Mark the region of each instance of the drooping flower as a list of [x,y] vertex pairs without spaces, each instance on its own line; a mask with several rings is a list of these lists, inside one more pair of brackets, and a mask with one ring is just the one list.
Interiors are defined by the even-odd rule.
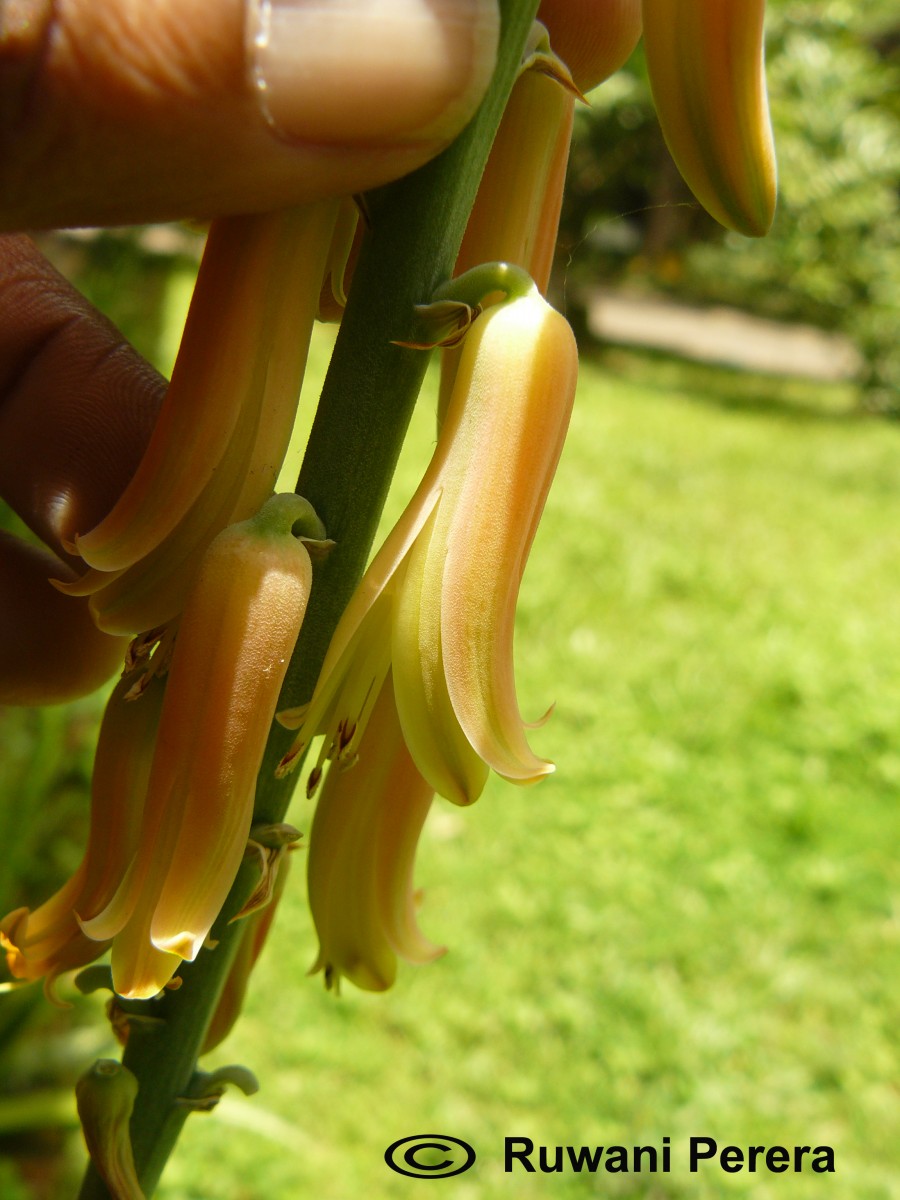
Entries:
[[654,100],[665,139],[682,176],[705,209],[721,224],[747,236],[763,236],[772,224],[776,200],[776,166],[764,71],[764,0],[643,0],[644,46]]
[[319,796],[311,829],[308,866],[310,906],[319,940],[319,953],[311,971],[323,970],[327,986],[337,989],[343,976],[362,989],[380,991],[392,986],[396,973],[398,956],[415,963],[431,962],[444,951],[424,938],[417,925],[413,873],[415,850],[435,793],[418,771],[406,746],[396,709],[390,673],[382,685],[358,749],[358,761],[348,766],[339,760],[331,764]]
[[454,388],[433,458],[413,499],[369,568],[335,630],[313,697],[305,708],[280,714],[280,721],[299,732],[280,770],[289,770],[315,735],[325,734],[322,753],[309,783],[314,787],[326,757],[348,762],[356,754],[363,731],[390,665],[400,724],[416,767],[432,789],[462,805],[480,795],[490,767],[512,782],[532,783],[554,768],[531,752],[516,699],[512,659],[515,605],[525,564],[562,447],[574,397],[578,352],[568,323],[532,288],[526,295],[492,306],[475,320],[465,340]]
[[108,701],[99,735],[91,784],[91,809],[88,846],[82,862],[67,884],[33,912],[23,907],[7,915],[0,924],[0,935],[11,974],[25,980],[45,979],[45,989],[51,997],[55,979],[64,972],[80,968],[100,956],[109,944],[85,936],[78,918],[90,918],[103,909],[115,894],[139,846],[144,806],[164,688],[161,679],[153,678],[136,701],[126,699],[136,680],[133,672],[121,680]]
[[219,219],[212,225],[171,384],[148,448],[134,478],[114,508],[95,529],[76,539],[77,550],[93,567],[83,578],[60,589],[74,595],[88,595],[96,625],[110,633],[141,633],[174,619],[183,607],[202,553],[221,530],[254,514],[271,493],[290,440],[325,265],[339,202],[329,200],[269,214]]
[[158,992],[171,978],[182,960],[195,959],[232,885],[248,842],[257,776],[281,686],[304,614],[311,584],[311,562],[306,548],[290,531],[298,520],[310,521],[309,504],[293,494],[274,496],[253,519],[229,527],[213,541],[203,560],[178,628],[149,780],[138,849],[120,886],[103,910],[81,924],[87,936],[112,943],[113,984],[117,993],[128,998],[145,998]]

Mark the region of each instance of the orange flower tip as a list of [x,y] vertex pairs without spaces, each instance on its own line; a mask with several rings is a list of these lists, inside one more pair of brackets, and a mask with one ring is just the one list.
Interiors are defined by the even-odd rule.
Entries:
[[333,964],[327,964],[323,969],[326,989],[340,995],[340,979],[344,977],[361,990],[372,992],[383,992],[389,990],[395,981],[395,972],[387,974],[374,970],[370,964],[358,958],[345,961],[339,971]]
[[175,975],[165,985],[164,991],[179,991],[183,984],[183,980],[181,976]]
[[538,16],[547,27],[554,51],[567,63],[578,86],[586,93],[618,70],[628,59],[636,46],[642,27],[642,0],[541,0]]
[[75,556],[80,556],[80,552],[78,547],[78,543],[81,535],[76,534],[71,539],[63,537],[61,539],[61,543],[66,552]]
[[[167,979],[163,978],[154,978],[137,982],[130,985],[120,982],[116,992],[117,996],[125,1000],[152,1000],[162,997]],[[133,1023],[136,1018],[129,1016],[129,1023]]]

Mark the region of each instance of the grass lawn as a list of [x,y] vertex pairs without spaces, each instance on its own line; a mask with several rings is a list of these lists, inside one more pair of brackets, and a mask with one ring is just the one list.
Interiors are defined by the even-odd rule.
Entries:
[[[893,848],[900,833],[900,575],[895,567],[900,427],[853,415],[841,393],[611,351],[584,365],[572,431],[520,596],[517,653],[520,702],[526,718],[557,708],[532,743],[558,770],[535,789],[518,789],[494,779],[472,810],[436,803],[417,863],[423,931],[449,950],[435,965],[403,969],[393,991],[373,997],[346,985],[337,999],[306,974],[315,952],[299,860],[240,1025],[211,1061],[245,1063],[260,1075],[262,1092],[250,1100],[226,1098],[212,1117],[192,1117],[158,1194],[161,1200],[397,1199],[424,1196],[421,1183],[390,1173],[381,1157],[388,1144],[405,1135],[436,1131],[468,1140],[479,1153],[473,1170],[435,1187],[457,1200],[547,1197],[711,1198],[885,1200],[900,1196],[897,991],[900,980],[900,873]],[[538,1145],[672,1144],[671,1172],[654,1174],[503,1173],[503,1137],[529,1137]],[[714,1164],[690,1174],[685,1150],[690,1136],[714,1137],[720,1144],[833,1146],[837,1175],[725,1173]],[[396,516],[433,444],[431,400],[424,398],[401,466],[391,512]],[[302,830],[310,826],[310,804],[297,799],[291,817]]]
[[[495,779],[473,810],[436,805],[419,858],[423,930],[450,950],[435,966],[405,969],[391,994],[371,997],[346,986],[338,1000],[305,975],[315,950],[298,871],[242,1022],[216,1060],[248,1062],[263,1080],[258,1098],[223,1102],[217,1119],[193,1121],[160,1195],[165,1200],[344,1199],[362,1193],[383,1200],[420,1194],[421,1184],[389,1173],[381,1158],[386,1145],[407,1134],[438,1131],[469,1140],[480,1154],[474,1169],[442,1187],[459,1200],[548,1196],[845,1198],[879,1200],[900,1196],[896,994],[900,974],[896,795],[900,781],[900,581],[895,566],[900,428],[849,414],[840,393],[610,352],[603,363],[585,363],[571,436],[521,593],[517,648],[521,706],[527,717],[557,708],[533,744],[558,764],[556,776],[522,791]],[[504,1174],[503,1137],[528,1136],[538,1145],[672,1144],[669,1174]],[[686,1146],[692,1135],[734,1144],[831,1145],[838,1175],[688,1172]],[[400,472],[392,516],[412,489],[432,441],[431,405],[425,397]],[[309,806],[298,799],[292,819],[308,829]]]

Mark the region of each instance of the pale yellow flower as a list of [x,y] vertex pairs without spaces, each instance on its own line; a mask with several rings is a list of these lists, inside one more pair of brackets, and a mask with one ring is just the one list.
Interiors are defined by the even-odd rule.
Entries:
[[362,989],[386,990],[395,980],[398,956],[415,963],[430,962],[444,951],[424,938],[417,925],[413,872],[415,853],[421,830],[435,794],[417,770],[407,748],[399,722],[390,674],[382,685],[366,729],[359,743],[358,761],[348,766],[337,760],[330,767],[318,800],[310,835],[308,871],[310,905],[319,940],[319,952],[312,971],[324,970],[326,985],[337,988],[342,975]]
[[314,786],[325,758],[351,761],[390,665],[401,727],[416,767],[434,790],[461,805],[480,795],[490,767],[510,781],[530,784],[553,770],[552,764],[535,756],[527,743],[515,693],[512,652],[516,600],[527,557],[564,442],[573,400],[577,370],[577,348],[568,324],[533,288],[527,295],[492,306],[476,319],[465,340],[453,392],[432,461],[413,499],[366,573],[335,630],[312,700],[304,709],[280,714],[281,722],[300,731],[281,769],[288,770],[315,735],[325,734],[323,750],[310,782]]

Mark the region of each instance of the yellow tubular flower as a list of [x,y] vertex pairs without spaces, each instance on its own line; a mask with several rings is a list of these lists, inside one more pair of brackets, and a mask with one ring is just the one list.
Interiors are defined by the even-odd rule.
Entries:
[[[270,474],[269,483],[259,488],[257,506],[270,491],[288,441],[338,201],[328,200],[270,214],[220,218],[212,224],[172,379],[149,445],[134,477],[110,513],[93,530],[75,539],[77,553],[98,570],[108,573],[132,566],[173,533],[202,495],[205,511],[231,510],[226,501],[236,473],[219,470],[240,425],[236,454],[260,453],[251,475]],[[264,406],[260,417],[247,428],[247,410]]]
[[551,764],[535,757],[528,746],[515,695],[512,662],[515,604],[530,545],[555,471],[570,416],[577,371],[577,349],[569,325],[533,288],[527,295],[495,305],[475,320],[465,339],[454,388],[434,456],[413,499],[371,565],[337,626],[310,705],[281,715],[282,723],[300,731],[281,768],[287,771],[315,734],[325,733],[322,757],[310,781],[313,787],[325,756],[351,761],[370,710],[391,662],[399,718],[416,767],[432,788],[460,805],[472,802],[481,793],[489,767],[513,782],[531,783],[554,769]]
[[107,907],[83,925],[88,936],[113,941],[112,962],[115,991],[128,998],[145,998],[161,990],[182,960],[196,957],[230,889],[246,847],[252,815],[256,779],[281,686],[306,607],[311,583],[311,563],[305,546],[290,533],[293,524],[311,512],[305,501],[290,494],[273,497],[254,519],[232,526],[219,534],[206,552],[179,625],[150,777],[139,851],[125,880]]
[[90,939],[82,932],[78,917],[90,917],[104,908],[115,894],[138,847],[155,737],[162,704],[163,683],[156,677],[136,701],[124,699],[136,680],[133,673],[121,680],[108,701],[100,731],[94,763],[89,840],[83,861],[68,883],[36,910],[18,909],[0,923],[9,968],[16,977],[31,980],[46,977],[45,989],[51,996],[54,979],[62,973],[89,964],[107,949],[107,943]]
[[455,276],[484,262],[503,261],[521,266],[531,275],[541,292],[546,293],[556,243],[572,126],[575,93],[540,69],[526,69],[516,81],[502,119],[478,191],[454,271]]
[[359,747],[359,763],[348,768],[333,762],[321,792],[311,830],[308,866],[310,906],[321,946],[312,971],[324,971],[326,986],[338,988],[342,975],[362,989],[377,991],[388,989],[395,979],[398,956],[416,964],[431,961],[444,952],[426,940],[418,928],[413,877],[415,850],[435,793],[418,772],[403,739],[389,675],[380,691]]
[[764,0],[643,0],[644,42],[653,95],[665,139],[681,174],[704,208],[724,226],[747,236],[763,236],[772,224],[776,200],[776,165],[764,75]]

